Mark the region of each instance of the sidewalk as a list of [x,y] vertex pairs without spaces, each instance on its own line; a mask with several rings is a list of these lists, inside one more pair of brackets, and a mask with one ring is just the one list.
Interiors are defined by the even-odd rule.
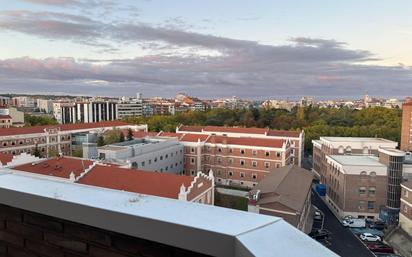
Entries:
[[405,233],[401,228],[397,227],[398,228],[395,228],[393,232],[392,232],[383,239],[396,250],[396,252],[404,257],[412,257],[412,238]]

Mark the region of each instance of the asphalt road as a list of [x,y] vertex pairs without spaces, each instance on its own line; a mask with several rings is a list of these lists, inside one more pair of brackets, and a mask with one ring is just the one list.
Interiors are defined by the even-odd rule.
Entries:
[[312,203],[322,211],[325,215],[324,228],[328,230],[332,233],[331,240],[329,240],[331,245],[324,245],[337,254],[343,257],[375,257],[348,229],[342,226],[340,222],[333,214],[326,205],[319,197],[315,192],[312,198]]

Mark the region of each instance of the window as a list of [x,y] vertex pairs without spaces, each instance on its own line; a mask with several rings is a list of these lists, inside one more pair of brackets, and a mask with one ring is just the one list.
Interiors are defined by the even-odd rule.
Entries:
[[218,150],[219,153],[222,152],[222,148],[219,147]]
[[362,153],[365,154],[369,154],[369,148],[368,147],[364,147]]
[[363,171],[360,173],[361,179],[363,179],[367,178],[367,172],[365,171]]
[[257,174],[252,174],[252,179],[255,180],[257,179]]
[[245,161],[244,160],[240,160],[240,165],[243,166],[245,165]]
[[257,162],[256,161],[252,161],[252,165],[253,167],[257,167]]
[[195,175],[195,171],[193,170],[191,170],[190,173],[193,177]]
[[294,153],[294,149],[291,149],[290,153],[293,155]]
[[276,168],[280,168],[282,166],[278,163],[276,163]]
[[407,197],[408,197],[408,193],[409,195],[408,190],[405,189],[404,192],[404,196]]
[[375,209],[375,202],[373,201],[368,201],[368,209],[371,210]]
[[257,151],[255,150],[253,150],[252,153],[253,156],[257,156]]
[[142,163],[141,161],[141,166],[144,167],[145,165],[145,161],[143,161]]
[[245,177],[245,173],[244,172],[240,172],[240,177],[243,178]]
[[277,152],[276,155],[279,159],[281,157],[281,153],[279,152]]
[[150,158],[148,162],[149,164],[149,166],[152,162],[152,161]]
[[194,153],[195,152],[195,148],[191,147],[190,149],[191,153]]
[[265,151],[265,155],[266,157],[270,156],[270,152],[269,151]]
[[231,148],[229,148],[229,153],[233,153],[233,149]]
[[240,154],[243,154],[241,155],[245,154],[245,149],[240,149]]
[[165,167],[165,170],[168,171],[168,167]]
[[231,158],[229,158],[228,161],[229,164],[232,164],[233,163],[233,159]]
[[270,167],[270,163],[269,162],[265,162],[264,164],[266,169],[268,169]]
[[370,176],[372,179],[376,177],[376,172],[372,172],[374,171],[370,172]]
[[163,160],[163,156],[160,156],[160,160]]
[[166,154],[165,157],[166,160],[168,158],[168,154]]
[[221,176],[219,175],[221,175],[221,170],[219,168],[217,171],[217,175]]
[[157,162],[157,157],[155,157],[154,162]]
[[340,154],[344,154],[344,147],[343,146],[339,146],[338,149],[338,153]]
[[375,196],[376,188],[374,187],[369,187],[369,196]]
[[217,163],[220,164],[222,163],[222,160],[219,156],[217,159]]
[[229,176],[233,176],[233,172],[231,171],[229,171],[228,174]]
[[366,194],[366,187],[360,187],[359,190],[359,194],[362,195]]
[[195,158],[193,157],[190,158],[190,163],[193,164],[195,163]]
[[347,146],[345,150],[345,154],[351,154],[352,152],[351,147],[349,146]]

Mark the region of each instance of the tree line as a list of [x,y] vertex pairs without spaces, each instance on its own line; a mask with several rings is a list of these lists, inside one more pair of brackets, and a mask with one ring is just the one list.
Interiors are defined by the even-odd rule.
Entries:
[[306,153],[311,154],[312,150],[312,140],[317,139],[321,136],[341,136],[364,137],[380,137],[399,142],[400,141],[401,121],[402,111],[399,109],[389,109],[381,107],[367,108],[360,110],[355,110],[344,107],[338,109],[334,108],[302,107],[295,107],[291,111],[280,109],[261,109],[253,108],[236,110],[224,109],[215,109],[204,111],[190,111],[174,115],[162,116],[140,117],[130,117],[125,119],[125,121],[136,124],[148,124],[150,131],[161,131],[174,132],[179,124],[205,126],[205,125],[224,126],[258,127],[284,130],[305,131],[305,149]]

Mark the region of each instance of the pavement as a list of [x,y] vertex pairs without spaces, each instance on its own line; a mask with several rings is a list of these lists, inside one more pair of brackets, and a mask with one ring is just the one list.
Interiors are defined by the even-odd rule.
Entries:
[[329,209],[320,197],[314,192],[312,199],[312,204],[319,208],[323,212],[325,216],[324,221],[324,229],[329,230],[332,234],[328,244],[324,245],[337,254],[343,257],[375,257],[375,255],[367,249],[361,241],[348,229],[344,227],[336,217]]

